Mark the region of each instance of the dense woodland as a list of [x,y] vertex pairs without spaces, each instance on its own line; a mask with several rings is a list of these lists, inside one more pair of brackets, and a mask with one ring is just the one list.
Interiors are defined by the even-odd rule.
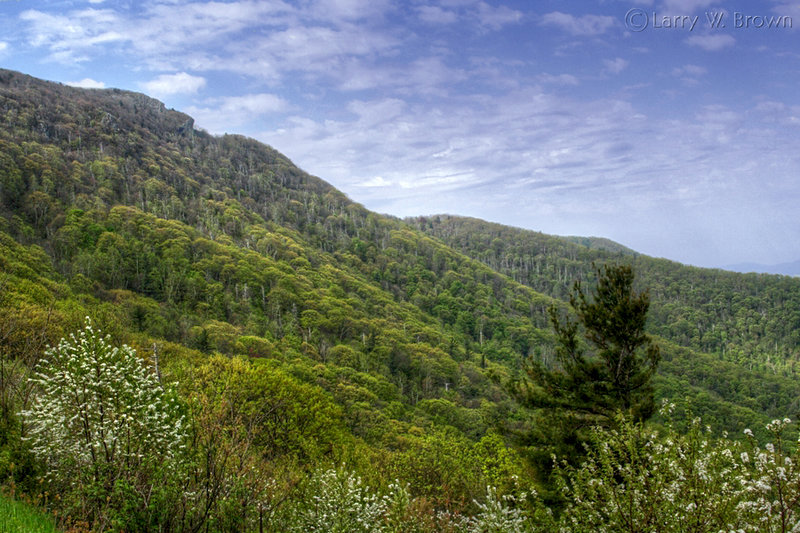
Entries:
[[[582,463],[574,456],[549,479],[541,476],[535,445],[525,439],[542,420],[537,408],[520,402],[513,389],[532,365],[558,368],[558,336],[551,326],[550,308],[567,317],[573,282],[595,283],[596,264],[619,263],[633,267],[637,290],[648,291],[652,302],[646,329],[661,349],[654,399],[675,405],[647,425],[689,440],[696,415],[717,431],[708,437],[720,447],[760,446],[780,433],[768,421],[800,414],[796,361],[800,355],[800,279],[693,268],[639,255],[611,242],[554,237],[459,217],[437,216],[404,221],[370,212],[318,178],[309,176],[272,148],[241,136],[214,137],[195,129],[191,118],[143,95],[115,90],[82,90],[44,82],[14,72],[0,71],[0,481],[7,490],[58,514],[61,525],[94,530],[157,531],[315,530],[320,523],[335,531],[492,531],[489,522],[534,527],[584,528],[564,520],[571,488],[555,487]],[[137,360],[149,371],[125,390],[164,390],[150,399],[179,432],[161,446],[113,455],[84,479],[74,457],[42,462],[41,456],[61,457],[35,437],[47,428],[43,405],[55,377],[46,370],[65,353],[94,352],[110,357],[93,363],[96,370]],[[360,530],[345,518],[333,528],[330,516],[345,503],[373,518]],[[630,438],[639,421],[599,429],[592,439]],[[745,523],[748,517],[719,514],[720,523]],[[743,429],[753,428],[752,444],[744,438]],[[85,336],[94,348],[78,349]],[[730,501],[746,498],[744,487]],[[155,424],[141,429],[159,434]]]

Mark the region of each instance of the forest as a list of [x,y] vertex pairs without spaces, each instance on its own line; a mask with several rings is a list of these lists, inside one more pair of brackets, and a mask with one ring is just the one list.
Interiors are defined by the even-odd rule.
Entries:
[[[642,255],[610,241],[550,236],[473,219],[442,215],[403,220],[369,211],[320,179],[309,175],[271,147],[237,135],[215,137],[195,128],[192,118],[139,93],[77,89],[0,69],[0,448],[0,501],[29,503],[66,531],[791,531],[800,522],[800,458],[794,444],[800,407],[800,278],[700,269]],[[566,352],[596,375],[598,347],[579,296],[598,302],[605,277],[619,269],[631,272],[629,292],[647,303],[639,337],[657,346],[659,355],[641,379],[652,405],[645,416],[612,401],[602,417],[576,415],[576,395],[554,405],[525,394],[568,372]]]

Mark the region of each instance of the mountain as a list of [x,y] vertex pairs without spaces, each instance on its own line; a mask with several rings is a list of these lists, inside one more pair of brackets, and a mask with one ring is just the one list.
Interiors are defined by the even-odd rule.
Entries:
[[769,265],[754,263],[743,263],[728,265],[724,267],[724,269],[742,273],[759,273],[774,274],[792,276],[800,276],[800,259],[798,261]]
[[[118,343],[127,343],[151,360],[187,401],[206,389],[226,391],[231,382],[245,388],[234,402],[246,404],[265,439],[240,446],[292,473],[324,464],[345,462],[380,484],[399,478],[435,503],[471,502],[482,497],[487,483],[506,483],[527,471],[497,432],[524,431],[534,418],[506,392],[509,381],[520,376],[527,358],[553,361],[554,347],[547,310],[554,305],[565,309],[574,280],[592,281],[593,263],[626,262],[634,266],[640,288],[649,288],[653,300],[649,326],[664,354],[656,384],[658,397],[684,404],[715,427],[740,434],[744,427],[762,428],[769,419],[798,413],[800,393],[796,364],[800,353],[800,280],[694,268],[641,255],[605,239],[556,237],[467,218],[440,216],[404,220],[372,213],[324,181],[306,173],[273,148],[239,135],[215,137],[194,129],[192,118],[144,95],[112,89],[80,90],[5,70],[0,72],[0,345],[1,447],[21,431],[13,414],[31,397],[24,378],[47,346],[80,329],[86,316]],[[228,372],[252,378],[217,383]],[[227,426],[216,434],[250,438]],[[0,461],[0,479],[11,475]]]
[[638,255],[635,251],[609,239],[598,237],[565,236],[564,239],[584,246],[591,249],[598,250],[603,250],[608,252],[625,254],[626,255]]
[[[11,71],[0,72],[4,114],[2,196],[3,228],[18,244],[41,246],[56,278],[68,283],[77,294],[87,294],[129,313],[124,319],[106,321],[118,330],[132,329],[178,344],[203,347],[233,353],[244,336],[265,339],[268,353],[291,353],[329,362],[331,352],[397,385],[400,394],[412,400],[437,397],[463,378],[463,365],[496,366],[512,376],[531,352],[548,349],[550,335],[546,310],[553,302],[566,300],[574,280],[592,278],[592,262],[631,261],[653,298],[650,330],[678,346],[713,355],[712,360],[774,378],[793,377],[800,350],[800,280],[738,274],[689,267],[643,256],[607,240],[556,237],[467,218],[441,216],[404,221],[370,212],[322,180],[309,176],[272,148],[241,136],[214,137],[193,129],[193,119],[143,95],[119,90],[85,90],[45,82]],[[446,361],[449,370],[431,373],[419,360]],[[471,385],[471,399],[480,397]]]
[[671,261],[632,253],[623,247],[608,249],[587,246],[573,238],[557,237],[469,218],[448,216],[434,216],[408,220],[418,229],[517,281],[553,298],[566,299],[574,280],[589,280],[594,272],[590,264],[610,261],[627,262],[635,267],[642,287],[648,288],[651,294],[650,327],[651,331],[680,345],[730,361],[762,366],[765,370],[792,375],[800,353],[800,317],[796,310],[800,300],[800,280],[786,277],[736,273],[685,266]]

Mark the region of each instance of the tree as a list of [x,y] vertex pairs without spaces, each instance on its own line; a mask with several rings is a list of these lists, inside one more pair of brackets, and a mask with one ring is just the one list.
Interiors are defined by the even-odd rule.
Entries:
[[58,346],[48,349],[36,369],[34,380],[39,389],[30,408],[22,413],[28,425],[28,436],[34,454],[44,465],[53,488],[60,492],[66,505],[75,505],[100,531],[113,520],[115,508],[138,509],[148,515],[154,497],[164,486],[163,474],[170,471],[169,464],[175,463],[185,444],[186,432],[181,410],[174,395],[164,390],[155,374],[143,365],[133,349],[127,346],[113,347],[109,339],[93,328],[87,318],[87,325],[80,335],[61,340]]
[[[549,464],[551,452],[581,457],[589,427],[611,425],[619,411],[639,422],[648,419],[655,410],[651,380],[660,359],[659,349],[644,331],[649,307],[649,293],[634,291],[634,272],[629,265],[606,265],[597,271],[597,285],[590,295],[585,292],[580,282],[575,283],[570,301],[579,321],[562,317],[554,306],[549,310],[556,337],[556,364],[549,368],[541,361],[531,361],[527,368],[527,379],[518,383],[512,389],[518,399],[528,407],[544,410],[530,437],[534,444],[549,443],[540,459],[542,466]],[[581,342],[578,335],[581,328],[587,343]]]

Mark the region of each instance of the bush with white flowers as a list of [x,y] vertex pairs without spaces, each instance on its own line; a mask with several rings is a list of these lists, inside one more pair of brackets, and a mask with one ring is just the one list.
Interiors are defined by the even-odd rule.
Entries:
[[55,489],[74,496],[73,505],[79,505],[95,524],[101,524],[108,519],[108,510],[120,490],[149,498],[152,491],[154,469],[168,465],[185,445],[186,429],[176,397],[162,387],[153,371],[145,366],[133,349],[127,346],[115,347],[88,321],[81,332],[48,349],[36,369],[34,379],[38,390],[30,408],[22,413],[27,426],[27,436],[34,454],[47,472],[46,477]]
[[297,515],[294,530],[305,532],[356,533],[375,533],[383,531],[384,517],[389,507],[387,498],[381,497],[366,486],[359,477],[348,471],[341,469],[331,469],[318,472],[310,479],[308,505]]
[[561,467],[561,483],[567,503],[560,530],[564,532],[594,531],[689,532],[800,532],[800,475],[797,453],[792,457],[782,436],[790,423],[790,419],[776,420],[766,426],[774,441],[761,448],[747,429],[745,441],[733,441],[726,438],[711,438],[710,428],[704,427],[699,419],[695,419],[687,433],[679,433],[669,425],[663,434],[621,419],[617,429],[595,429],[588,459],[579,468]]

